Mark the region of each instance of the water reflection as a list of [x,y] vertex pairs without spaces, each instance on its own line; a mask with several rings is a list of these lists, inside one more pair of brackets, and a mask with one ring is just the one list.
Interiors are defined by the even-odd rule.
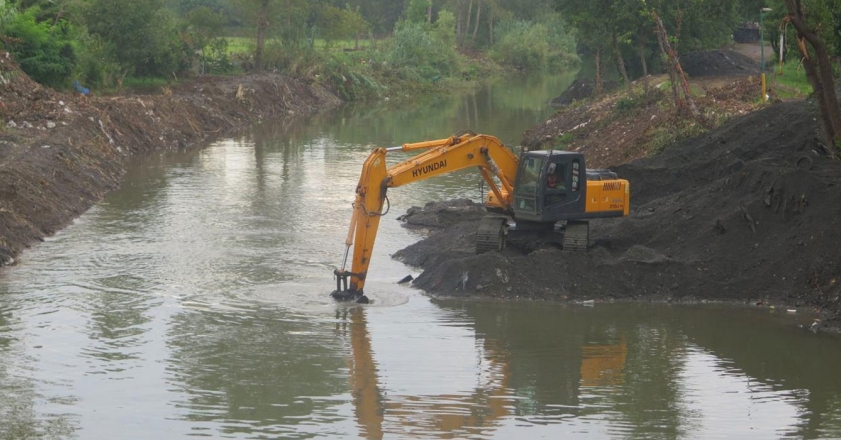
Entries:
[[227,435],[240,434],[280,436],[284,438],[307,438],[316,434],[330,432],[330,425],[343,419],[340,408],[330,396],[342,396],[346,390],[345,365],[341,355],[344,351],[340,341],[327,331],[333,322],[305,317],[279,316],[276,310],[253,310],[246,314],[183,312],[173,317],[167,337],[171,354],[167,362],[171,381],[183,391],[185,398],[175,402],[175,406],[186,410],[183,416],[196,432],[209,431]]
[[[793,331],[787,327],[768,327],[762,324],[768,319],[762,314],[744,315],[740,310],[726,309],[716,310],[715,325],[710,325],[711,317],[698,310],[682,310],[680,322],[693,343],[705,348],[729,370],[741,373],[748,377],[757,378],[759,383],[750,383],[751,387],[763,386],[763,391],[785,393],[789,398],[800,403],[801,407],[792,417],[797,418],[795,431],[785,433],[804,438],[815,438],[823,436],[841,437],[841,431],[838,427],[841,417],[837,405],[841,390],[841,377],[836,372],[841,362],[841,351],[837,348],[838,338],[826,335],[813,335],[805,331]],[[808,317],[804,322],[809,323]]]
[[[395,353],[377,357],[376,346],[384,353],[412,349],[422,345],[405,336],[390,336],[387,343],[371,344],[381,333],[371,333],[364,309],[358,307],[344,314],[335,329],[351,340],[350,388],[358,427],[367,439],[405,435],[434,438],[504,438],[512,429],[533,428],[548,435],[612,437],[713,437],[732,435],[754,438],[803,434],[797,427],[806,404],[804,392],[776,388],[772,379],[761,380],[747,374],[731,361],[714,356],[716,346],[704,347],[693,341],[694,332],[686,332],[677,324],[693,314],[717,318],[717,310],[675,309],[633,306],[588,308],[526,304],[456,303],[446,301],[441,304],[445,313],[435,318],[438,325],[472,328],[478,360],[473,368],[474,386],[465,386],[465,380],[443,381],[453,388],[448,392],[428,392],[427,387],[442,366],[396,361],[420,380],[416,383],[396,380],[391,372]],[[434,352],[425,353],[434,359],[449,359]],[[456,362],[443,366],[458,371]],[[833,387],[833,395],[837,397],[839,388]],[[828,416],[837,421],[838,412]],[[818,436],[817,430],[805,436]]]
[[379,383],[378,368],[367,327],[367,322],[364,308],[356,307],[344,313],[343,318],[349,321],[349,332],[346,324],[341,325],[341,335],[351,338],[352,346],[352,357],[350,372],[350,385],[354,406],[354,411],[362,436],[369,439],[379,439],[393,435],[410,435],[416,437],[454,437],[482,435],[491,432],[501,418],[511,414],[511,399],[508,395],[508,375],[506,355],[499,341],[487,340],[478,342],[477,351],[481,353],[479,364],[479,383],[471,389],[459,392],[457,388],[446,394],[404,394],[399,390],[391,390],[386,397],[386,388]]
[[[574,435],[696,437],[730,436],[764,438],[786,435],[809,438],[840,435],[834,428],[841,416],[829,403],[837,401],[841,388],[837,375],[826,376],[837,362],[838,350],[827,353],[827,348],[838,343],[837,339],[817,340],[809,334],[792,331],[791,326],[771,322],[767,316],[726,309],[673,308],[629,305],[584,308],[538,305],[461,304],[444,302],[441,306],[465,311],[475,323],[477,339],[504,340],[507,357],[508,382],[517,426],[553,426],[552,434]],[[781,355],[779,344],[808,342],[801,351],[810,367],[797,366],[800,361],[774,362]],[[719,354],[733,345],[738,346],[733,357]],[[698,319],[713,320],[717,325],[694,325]],[[765,345],[750,336],[762,332]],[[496,435],[511,427],[509,419]],[[753,368],[757,363],[766,366],[758,371]],[[768,334],[769,324],[778,335]]]

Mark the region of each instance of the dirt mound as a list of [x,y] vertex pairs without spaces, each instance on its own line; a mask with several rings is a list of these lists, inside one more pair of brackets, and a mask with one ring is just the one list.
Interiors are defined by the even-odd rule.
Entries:
[[199,81],[162,89],[156,94],[98,97],[86,97],[73,93],[60,93],[35,83],[22,72],[7,53],[0,51],[0,113],[5,129],[0,132],[0,265],[12,263],[21,250],[53,233],[86,210],[119,184],[127,160],[136,155],[155,151],[179,149],[198,144],[212,137],[264,118],[289,119],[289,114],[307,114],[321,108],[337,105],[341,100],[320,86],[277,75],[265,74],[221,78],[206,77]]
[[394,256],[424,269],[414,284],[432,294],[581,300],[623,298],[778,302],[794,306],[823,308],[827,317],[823,323],[838,327],[841,289],[841,219],[837,213],[841,202],[841,164],[823,157],[816,133],[815,110],[803,101],[775,105],[731,121],[717,130],[666,150],[662,155],[616,167],[617,173],[631,182],[633,211],[627,218],[592,221],[590,251],[585,254],[567,253],[550,245],[529,253],[514,249],[472,256],[473,221],[442,229],[428,238],[399,252]]
[[[591,97],[595,90],[595,82],[591,79],[582,79],[576,78],[563,93],[550,101],[550,105],[554,107],[559,108],[569,105],[577,101],[581,101]],[[610,81],[603,83],[603,92],[608,93],[618,88],[619,84],[615,82]]]
[[[724,76],[740,76],[759,75],[758,61],[744,54],[731,50],[713,50],[708,51],[688,53],[680,56],[681,67],[691,77]],[[563,93],[551,100],[550,104],[556,108],[562,108],[578,101],[583,101],[593,96],[595,85],[594,80],[587,78],[576,78]],[[608,81],[603,84],[603,93],[610,93],[619,88],[620,84],[612,81]]]
[[711,51],[695,52],[680,55],[680,63],[682,68],[690,77],[717,76],[739,76],[756,75],[760,73],[759,70],[758,62],[743,54],[729,50],[715,50]]
[[484,216],[484,206],[476,203],[468,199],[455,199],[455,200],[440,202],[429,202],[423,208],[419,207],[413,207],[408,210],[406,215],[400,217],[397,219],[403,221],[407,227],[436,228],[444,227],[467,221],[477,221]]
[[[628,96],[624,93],[616,93],[559,110],[554,116],[545,122],[529,129],[523,136],[523,146],[530,149],[552,148],[585,153],[590,168],[603,168],[656,154],[669,147],[677,140],[685,139],[705,130],[696,120],[687,118],[676,111],[668,85],[668,76],[661,75],[649,78],[651,88],[648,94]],[[751,112],[760,107],[758,99],[760,85],[758,77],[707,77],[690,79],[690,84],[697,95],[695,100],[701,112],[712,126],[719,126],[730,118]],[[635,89],[641,90],[642,86],[639,81],[634,84]]]

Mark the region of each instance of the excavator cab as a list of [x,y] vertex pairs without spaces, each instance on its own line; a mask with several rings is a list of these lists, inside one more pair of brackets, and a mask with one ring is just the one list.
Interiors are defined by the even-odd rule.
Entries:
[[513,205],[514,217],[519,221],[550,223],[566,218],[577,217],[584,212],[586,196],[586,174],[582,172],[585,168],[583,154],[563,151],[540,150],[526,152],[521,155],[517,177],[514,187],[514,201]]
[[626,180],[618,179],[614,172],[607,170],[587,170],[583,153],[550,150],[526,151],[520,157],[516,181],[514,186],[513,209],[515,219],[519,222],[523,221],[550,224],[555,222],[627,215],[629,206],[629,186]]

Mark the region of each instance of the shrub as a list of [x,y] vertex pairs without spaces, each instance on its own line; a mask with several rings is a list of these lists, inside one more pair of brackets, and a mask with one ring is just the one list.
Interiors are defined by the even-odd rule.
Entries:
[[163,7],[161,0],[92,0],[86,12],[89,31],[107,43],[106,47],[110,56],[131,74],[142,77],[167,77],[174,72],[184,70],[189,66],[192,55],[187,45],[178,38],[172,18]]
[[123,77],[123,72],[118,64],[109,58],[100,40],[86,33],[79,33],[76,37],[73,43],[77,57],[77,62],[72,73],[72,77],[91,87],[111,87],[116,85],[117,79]]
[[396,69],[408,69],[413,71],[424,80],[432,81],[443,76],[448,76],[456,70],[458,59],[455,48],[444,41],[439,40],[436,36],[448,35],[444,32],[431,33],[424,24],[403,21],[396,25],[394,37],[388,55],[388,62]]
[[540,70],[547,66],[547,61],[550,50],[546,36],[548,29],[542,25],[520,20],[510,20],[499,25],[496,30],[497,34],[496,43],[491,54],[492,58],[501,64],[510,66],[520,70]]
[[70,25],[64,21],[60,21],[54,26],[47,22],[38,23],[35,18],[38,12],[37,8],[31,8],[23,13],[16,15],[6,27],[5,31],[10,48],[22,70],[28,74],[34,81],[53,87],[61,87],[66,85],[75,65],[76,57],[68,35],[71,29]]

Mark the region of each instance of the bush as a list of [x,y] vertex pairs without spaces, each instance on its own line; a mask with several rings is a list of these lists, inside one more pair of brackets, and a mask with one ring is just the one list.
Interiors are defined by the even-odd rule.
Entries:
[[342,99],[349,101],[369,99],[377,96],[384,88],[380,83],[375,80],[371,74],[370,67],[351,58],[341,57],[335,57],[324,62],[320,68],[319,75],[327,84],[333,88]]
[[96,38],[85,33],[80,33],[73,42],[77,58],[77,62],[71,76],[90,87],[114,87],[117,83],[117,79],[122,77],[123,73],[117,63],[110,60],[101,42]]
[[433,81],[443,76],[449,76],[457,70],[458,57],[454,47],[436,37],[448,34],[441,32],[433,33],[422,23],[403,22],[397,23],[393,40],[387,56],[388,62],[396,69],[413,71],[421,78],[426,81]]
[[163,7],[160,0],[92,0],[87,10],[87,20],[89,31],[107,43],[106,47],[111,58],[118,63],[131,74],[141,77],[169,77],[171,73],[183,71],[189,67],[192,56],[188,46],[178,38],[172,18]]
[[497,28],[496,43],[491,53],[491,57],[500,64],[507,65],[520,70],[540,70],[546,67],[550,50],[546,36],[548,29],[542,25],[520,20],[511,20],[500,24]]
[[234,65],[228,53],[228,40],[225,38],[218,38],[213,40],[202,50],[202,54],[200,60],[206,72],[220,74],[229,73],[235,70]]
[[40,23],[36,22],[37,8],[31,8],[23,13],[16,15],[6,27],[5,32],[10,48],[22,70],[37,82],[56,88],[66,86],[75,65],[76,57],[69,35],[72,27],[66,22],[61,20],[54,26],[47,22]]
[[306,76],[310,76],[324,61],[322,56],[317,51],[310,47],[306,46],[286,45],[277,40],[273,40],[265,45],[263,55],[263,63],[266,68],[270,70],[275,69],[279,71],[283,71],[291,75]]
[[496,62],[521,70],[541,70],[547,68],[560,69],[573,67],[578,65],[580,61],[576,53],[576,41],[575,36],[558,14],[546,14],[539,23],[514,19],[502,22],[495,30],[496,43],[492,49],[490,55]]

